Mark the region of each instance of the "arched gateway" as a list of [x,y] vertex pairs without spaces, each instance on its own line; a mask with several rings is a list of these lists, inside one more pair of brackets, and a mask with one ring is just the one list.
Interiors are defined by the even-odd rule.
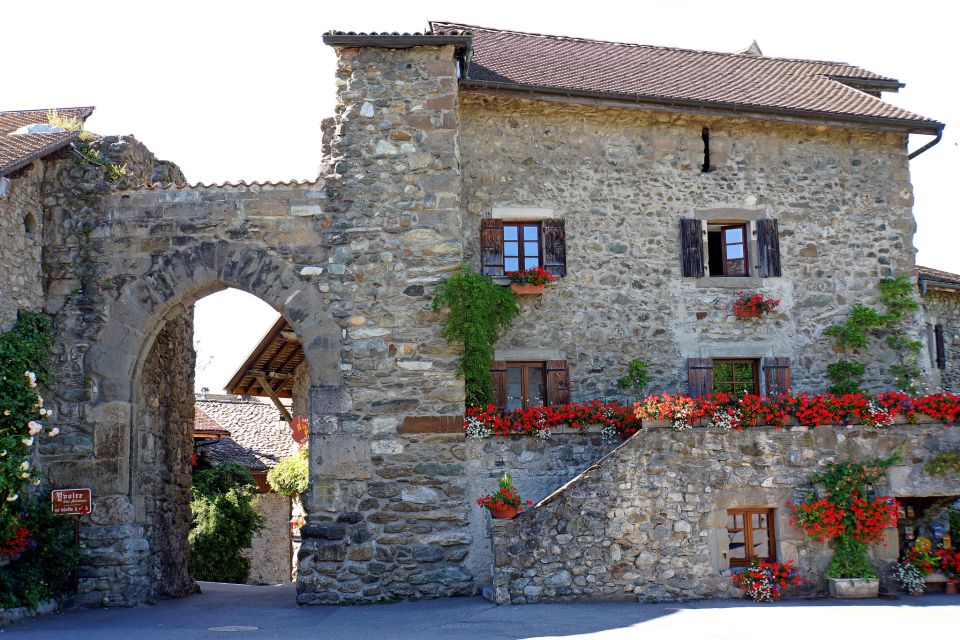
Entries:
[[[189,452],[177,392],[193,405],[182,353],[191,349],[174,331],[198,298],[229,286],[257,295],[286,317],[303,346],[309,369],[310,480],[299,589],[301,602],[392,597],[409,575],[388,552],[375,555],[373,540],[387,519],[376,519],[378,496],[400,494],[400,484],[370,480],[378,452],[396,448],[396,433],[410,417],[420,424],[462,412],[463,388],[455,373],[456,356],[442,338],[423,288],[459,266],[463,254],[458,220],[457,63],[465,37],[438,35],[355,48],[339,44],[338,106],[327,163],[330,174],[311,184],[197,186],[165,185],[112,192],[85,207],[54,207],[52,227],[82,229],[74,243],[68,234],[46,254],[48,311],[53,313],[58,355],[52,389],[64,435],[44,457],[54,486],[91,486],[95,511],[80,530],[87,553],[79,574],[79,600],[92,604],[132,604],[193,590],[186,566],[186,532],[189,526]],[[417,593],[439,595],[472,591],[472,575],[460,569],[421,578]],[[433,498],[437,492],[405,478],[402,491]],[[441,518],[429,527],[442,536],[445,524]]]

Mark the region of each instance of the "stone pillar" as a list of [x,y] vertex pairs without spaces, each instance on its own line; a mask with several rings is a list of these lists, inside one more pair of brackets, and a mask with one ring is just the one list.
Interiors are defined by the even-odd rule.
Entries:
[[[404,444],[396,432],[406,417],[461,414],[464,388],[456,376],[456,355],[439,333],[441,326],[424,291],[458,266],[463,257],[458,208],[460,175],[456,125],[457,83],[456,44],[443,37],[325,37],[338,53],[338,103],[335,121],[327,127],[333,134],[324,150],[327,165],[336,175],[328,179],[328,205],[337,208],[344,228],[381,230],[378,254],[366,239],[333,250],[329,272],[352,274],[350,293],[330,297],[333,316],[342,328],[339,365],[342,385],[312,385],[309,395],[310,441],[310,487],[304,503],[309,516],[299,553],[298,602],[302,604],[376,600],[413,595],[446,595],[472,588],[470,575],[454,567],[438,571],[436,556],[421,574],[409,575],[416,564],[410,548],[386,534],[396,529],[397,515],[382,513],[389,504],[416,520],[415,512],[434,508],[417,502],[422,495],[440,496],[434,488],[414,486],[421,479],[376,477],[375,470],[385,453],[403,451]],[[371,254],[389,270],[368,266]],[[421,524],[425,533],[437,525],[435,521]]]

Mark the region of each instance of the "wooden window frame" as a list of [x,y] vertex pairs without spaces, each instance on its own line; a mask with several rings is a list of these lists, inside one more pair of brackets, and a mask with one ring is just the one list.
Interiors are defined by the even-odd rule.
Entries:
[[[750,225],[747,223],[739,223],[735,224],[730,224],[720,225],[721,252],[721,263],[724,277],[749,277],[750,273],[749,247],[750,237]],[[732,274],[728,272],[728,264],[727,251],[728,245],[726,237],[726,231],[732,229],[742,229],[742,239],[744,270],[742,274]],[[731,243],[734,244],[742,244],[740,243]]]
[[[544,266],[544,249],[542,221],[538,220],[503,220],[503,247],[504,275],[512,270],[506,268],[506,261],[510,258],[517,257],[519,270],[525,270],[525,259],[532,256],[527,256],[524,251],[524,243],[529,241],[524,241],[522,231],[523,227],[536,227],[537,233],[537,259],[539,268]],[[507,227],[516,227],[518,231],[517,237],[518,251],[518,256],[508,256],[506,253],[506,246],[507,242],[515,242],[506,240],[506,231]]]
[[[725,381],[718,381],[716,373],[716,364],[749,364],[752,366],[753,378],[753,393],[757,395],[761,393],[759,372],[760,367],[760,363],[759,359],[751,358],[711,358],[711,367],[713,371],[712,381],[712,389],[715,394],[717,391],[717,383]],[[732,392],[724,392],[736,395],[736,386]],[[735,381],[726,381],[735,384]]]
[[[541,367],[542,377],[543,401],[541,406],[547,406],[549,402],[547,387],[547,365],[545,361],[506,361],[506,383],[509,387],[509,370],[512,368],[521,368],[521,390],[522,404],[521,409],[526,411],[529,407],[529,376],[528,372],[531,367]],[[505,399],[505,405],[499,409],[504,412],[508,411],[509,395]]]
[[[749,566],[753,559],[772,562],[776,561],[777,555],[775,524],[775,509],[764,507],[727,508],[728,521],[727,525],[728,538],[731,531],[741,531],[741,529],[730,529],[729,524],[730,517],[736,515],[743,515],[744,528],[743,526],[745,558],[733,558],[728,547],[728,557],[731,568]],[[769,553],[767,557],[754,556],[752,514],[762,514],[767,516],[768,549]]]

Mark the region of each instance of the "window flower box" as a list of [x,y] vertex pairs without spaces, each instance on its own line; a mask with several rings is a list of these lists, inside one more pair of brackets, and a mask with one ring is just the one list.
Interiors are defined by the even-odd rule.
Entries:
[[511,283],[511,288],[517,295],[524,296],[534,296],[541,295],[544,291],[546,286],[542,285],[524,284]]
[[737,292],[733,304],[733,312],[736,317],[761,317],[766,314],[772,312],[779,306],[781,301],[777,299],[765,296],[761,293]]
[[511,288],[517,295],[540,295],[544,292],[545,285],[557,282],[556,277],[542,267],[537,267],[533,269],[514,271],[510,271],[505,274],[510,278]]
[[758,318],[763,316],[763,312],[759,310],[755,309],[749,309],[739,308],[735,306],[733,309],[735,317],[743,317]]

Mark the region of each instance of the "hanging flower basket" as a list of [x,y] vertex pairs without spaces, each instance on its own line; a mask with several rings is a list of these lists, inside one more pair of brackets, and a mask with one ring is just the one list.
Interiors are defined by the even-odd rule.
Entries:
[[755,309],[749,309],[739,308],[735,306],[733,309],[735,317],[755,317],[757,318],[762,317],[763,313],[762,311]]
[[523,501],[513,485],[513,479],[510,473],[505,471],[498,481],[498,490],[491,494],[477,499],[477,504],[490,511],[492,517],[496,519],[512,519],[522,510],[524,503],[528,506],[532,504],[530,500]]
[[518,507],[514,506],[504,505],[504,506],[490,510],[492,518],[497,519],[512,519],[518,514]]

